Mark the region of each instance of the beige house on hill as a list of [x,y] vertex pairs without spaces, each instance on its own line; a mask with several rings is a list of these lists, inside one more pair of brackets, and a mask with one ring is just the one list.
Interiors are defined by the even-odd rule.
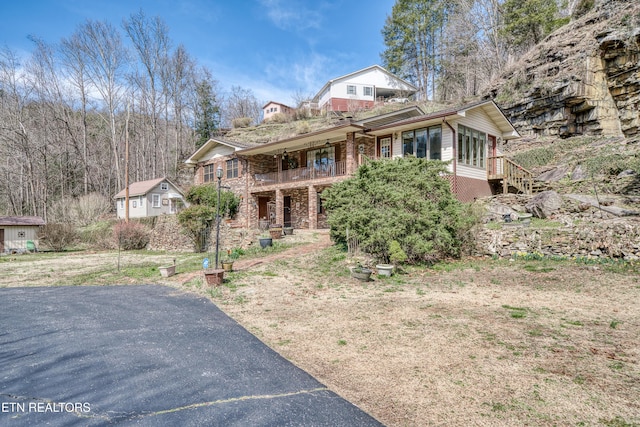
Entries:
[[[166,178],[158,178],[158,179],[136,182],[129,185],[129,218],[140,218],[157,216],[165,214],[175,214],[186,203],[182,190]],[[125,201],[126,195],[126,190],[124,189],[115,195],[117,218],[121,219],[126,217],[126,213]]]
[[408,156],[450,161],[449,174],[445,178],[449,180],[452,190],[460,200],[467,201],[511,188],[527,191],[522,168],[512,169],[498,151],[499,142],[520,137],[518,133],[495,103],[489,100],[427,114],[416,107],[405,108],[391,113],[356,121],[348,120],[341,124],[318,131],[264,144],[250,144],[219,139],[211,139],[185,162],[194,168],[194,184],[216,183],[215,171],[219,167],[223,169],[222,185],[230,187],[241,199],[236,221],[237,226],[253,228],[275,223],[296,228],[327,228],[326,216],[321,197],[323,190],[350,177],[362,163],[374,159],[390,159]]
[[270,101],[262,107],[263,111],[263,121],[269,121],[274,115],[279,114],[283,114],[289,116],[294,115],[294,109],[284,104],[272,101]]

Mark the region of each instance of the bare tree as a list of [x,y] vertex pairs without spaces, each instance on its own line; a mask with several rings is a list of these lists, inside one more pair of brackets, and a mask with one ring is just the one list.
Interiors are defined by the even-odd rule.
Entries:
[[223,120],[227,126],[233,122],[233,120],[243,118],[250,118],[255,123],[259,122],[260,116],[260,106],[256,98],[250,89],[245,89],[239,86],[232,86],[230,95],[226,99]]
[[123,44],[120,35],[112,25],[106,22],[96,21],[88,21],[78,28],[78,43],[83,55],[87,59],[86,64],[87,75],[93,87],[99,94],[104,104],[106,112],[97,111],[109,130],[109,143],[113,155],[112,160],[114,169],[113,178],[108,181],[115,183],[114,191],[119,191],[122,187],[119,130],[117,123],[117,114],[121,111],[125,89],[122,77],[127,61],[127,52]]

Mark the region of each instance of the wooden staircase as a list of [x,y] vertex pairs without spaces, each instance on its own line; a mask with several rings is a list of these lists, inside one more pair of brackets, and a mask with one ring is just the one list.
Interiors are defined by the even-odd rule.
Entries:
[[545,190],[546,186],[541,182],[534,180],[533,173],[504,156],[496,156],[487,158],[487,176],[489,183],[495,187],[501,187],[504,194],[510,193],[516,193],[533,194]]

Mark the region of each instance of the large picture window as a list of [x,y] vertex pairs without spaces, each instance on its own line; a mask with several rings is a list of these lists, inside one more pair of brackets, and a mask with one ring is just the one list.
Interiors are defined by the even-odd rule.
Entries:
[[487,138],[485,133],[466,127],[462,125],[458,125],[458,163],[484,168],[485,167],[486,147]]
[[402,135],[402,144],[403,156],[412,155],[418,158],[427,158],[431,160],[441,160],[442,135],[441,126],[432,126],[432,127],[403,132]]
[[307,152],[307,166],[312,167],[320,171],[325,171],[329,170],[331,166],[335,164],[335,149],[332,145],[331,147],[314,150]]

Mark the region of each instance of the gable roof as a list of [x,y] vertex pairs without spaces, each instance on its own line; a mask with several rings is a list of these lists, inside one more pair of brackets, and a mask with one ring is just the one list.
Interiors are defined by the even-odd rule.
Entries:
[[263,109],[272,104],[279,105],[290,109],[294,109],[293,108],[285,104],[278,102],[274,101],[270,101],[266,103],[262,108]]
[[398,77],[379,65],[376,64],[348,74],[329,80],[316,94],[313,98],[313,102],[317,102],[324,91],[333,84],[343,80],[346,80],[356,75],[361,74],[373,70],[378,70],[386,74],[390,77],[406,85],[415,92],[419,91],[414,85],[407,81]]
[[482,109],[485,114],[495,123],[502,133],[500,137],[506,140],[511,139],[519,138],[520,135],[498,106],[492,99],[464,105],[459,107],[454,107],[419,116],[406,119],[379,126],[368,130],[368,132],[374,135],[379,135],[393,127],[397,130],[402,130],[403,126],[415,126],[416,124],[442,118],[445,119],[448,117],[461,118],[466,116],[467,112],[477,109]]
[[352,122],[363,126],[367,129],[378,127],[403,120],[424,115],[424,111],[417,106],[412,106],[406,108],[375,116],[359,120]]
[[292,137],[268,143],[260,144],[239,151],[238,154],[242,155],[269,154],[274,154],[285,150],[292,150],[304,148],[310,148],[322,145],[329,140],[344,140],[346,133],[353,132],[359,132],[363,130],[363,126],[349,122],[347,123]]
[[[153,189],[162,182],[166,181],[166,182],[170,184],[184,197],[184,194],[179,187],[178,187],[165,177],[155,179],[136,182],[129,185],[129,196],[131,197],[138,196],[146,194]],[[115,199],[124,198],[125,196],[126,189],[123,189],[114,196]]]
[[210,139],[191,155],[184,163],[192,165],[196,165],[203,155],[207,153],[210,149],[219,144],[227,146],[234,149],[236,151],[247,148],[253,147],[258,144],[246,142],[233,141],[219,137],[215,137]]
[[0,216],[0,226],[38,226],[45,225],[45,222],[42,217],[36,216]]

